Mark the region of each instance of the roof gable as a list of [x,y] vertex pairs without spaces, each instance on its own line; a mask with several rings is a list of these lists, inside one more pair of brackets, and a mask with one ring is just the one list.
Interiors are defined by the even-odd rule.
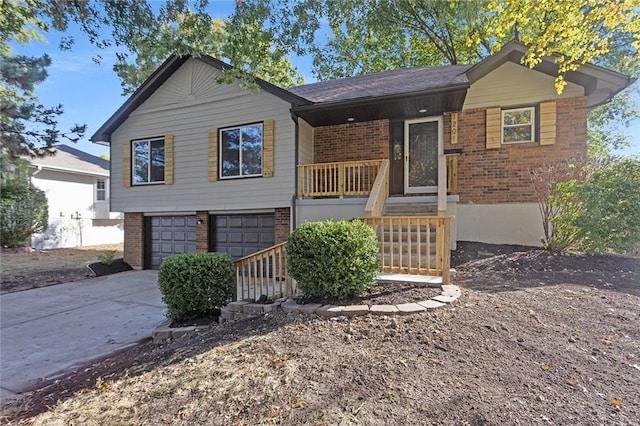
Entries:
[[[591,108],[607,102],[614,96],[636,80],[623,74],[592,64],[588,63],[580,66],[577,71],[568,72],[565,76],[566,81],[582,86],[585,90],[584,94],[587,98],[587,106]],[[508,61],[521,65],[521,61],[528,47],[520,42],[514,40],[505,45],[500,51],[488,57],[469,68],[466,72],[469,82],[473,84]],[[554,63],[554,57],[543,58],[542,62],[532,69],[556,78],[559,67]]]
[[[144,103],[178,70],[193,56],[187,55],[182,56],[172,55],[131,95],[109,119],[89,138],[93,142],[103,144],[109,144],[111,140],[111,135],[129,116],[134,111]],[[259,78],[255,78],[256,83],[260,89],[293,104],[307,104],[309,101]],[[210,56],[192,57],[203,62],[219,70],[229,70],[234,67]]]

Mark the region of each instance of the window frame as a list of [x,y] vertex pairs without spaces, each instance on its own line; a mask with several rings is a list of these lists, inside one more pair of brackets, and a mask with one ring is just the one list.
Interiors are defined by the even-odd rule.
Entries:
[[[529,143],[536,142],[537,136],[537,105],[531,105],[529,106],[518,107],[512,108],[501,108],[500,124],[501,138],[501,144],[508,145],[512,144],[516,144]],[[531,127],[531,140],[508,141],[504,141],[505,127],[519,127],[527,125]],[[504,119],[505,121],[505,113],[515,112],[520,111],[527,111],[531,111],[531,122],[528,124],[518,124],[506,125]]]
[[[165,136],[157,136],[159,137],[154,137],[132,140],[130,148],[131,156],[130,164],[131,172],[131,186],[140,186],[165,184],[166,166],[166,140]],[[135,174],[135,164],[136,158],[135,145],[139,143],[148,143],[150,151],[151,142],[162,141],[163,145],[163,156],[165,163],[163,167],[163,175],[162,180],[151,181],[151,156],[149,151],[149,160],[147,167],[147,182],[136,182],[134,178]]]
[[[264,122],[253,122],[232,126],[230,126],[218,129],[218,179],[223,180],[242,179],[251,178],[264,177]],[[261,152],[260,157],[261,161],[260,166],[260,173],[258,174],[242,175],[242,168],[243,163],[242,158],[242,129],[246,127],[252,127],[254,126],[259,126],[261,133]],[[223,151],[223,132],[233,130],[237,130],[239,130],[240,135],[238,151],[238,165],[239,175],[227,176],[223,175],[224,171],[223,164],[224,160]]]
[[[105,178],[98,178],[96,179],[95,190],[95,201],[100,203],[108,201],[107,200],[107,179]],[[99,194],[102,193],[104,198],[100,199],[100,198]],[[104,188],[100,188],[100,183],[102,183]]]

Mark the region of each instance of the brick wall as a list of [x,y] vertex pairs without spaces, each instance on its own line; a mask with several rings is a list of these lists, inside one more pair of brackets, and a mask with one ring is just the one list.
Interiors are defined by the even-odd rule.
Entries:
[[485,131],[486,113],[484,108],[466,110],[458,114],[458,144],[450,145],[450,115],[445,116],[444,125],[444,133],[445,148],[461,148],[463,151],[459,158],[458,169],[458,188],[461,203],[477,203],[490,204],[510,202],[536,202],[530,182],[529,170],[544,163],[559,161],[586,155],[586,120],[588,111],[585,97],[557,100],[556,144],[542,146],[537,143],[528,143],[503,145],[498,149],[485,149]]
[[196,214],[196,252],[201,253],[205,253],[209,251],[209,215],[208,211],[198,211]]
[[125,213],[124,220],[124,261],[136,269],[142,269],[144,265],[144,218],[143,213]]
[[284,208],[276,208],[274,213],[275,219],[275,243],[278,244],[286,241],[290,233],[290,207]]
[[330,126],[318,127],[314,129],[314,163],[369,160],[374,159],[389,159],[389,121],[385,119],[359,123],[350,123]]

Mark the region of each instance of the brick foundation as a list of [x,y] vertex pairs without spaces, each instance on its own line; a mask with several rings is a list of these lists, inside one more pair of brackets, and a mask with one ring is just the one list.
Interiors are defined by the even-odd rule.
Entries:
[[205,253],[209,251],[209,230],[210,222],[209,220],[210,216],[208,211],[198,211],[196,214],[196,252],[201,253]]
[[278,244],[286,241],[290,233],[290,207],[284,208],[276,208],[274,213],[275,219],[275,243]]
[[389,121],[385,119],[359,123],[352,123],[314,128],[314,162],[318,163],[385,159],[389,159]]
[[142,269],[144,266],[144,218],[143,213],[125,213],[124,218],[124,260],[135,269]]

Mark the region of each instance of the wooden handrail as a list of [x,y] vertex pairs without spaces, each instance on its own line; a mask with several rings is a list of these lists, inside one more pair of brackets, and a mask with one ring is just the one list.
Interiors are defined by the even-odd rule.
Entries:
[[269,299],[274,299],[291,295],[296,291],[296,287],[295,282],[287,272],[286,267],[286,258],[285,243],[281,243],[236,260],[234,263],[236,270],[236,296],[235,300],[258,300],[263,294]]
[[431,216],[427,217],[411,216],[386,216],[384,217],[369,217],[361,219],[376,231],[378,239],[382,272],[400,273],[441,276],[444,284],[449,283],[450,273],[450,233],[452,216]]
[[389,160],[384,159],[382,162],[378,170],[377,176],[370,193],[369,198],[365,207],[365,213],[367,217],[381,217],[388,194],[389,166]]
[[298,198],[313,197],[329,197],[360,196],[369,195],[383,160],[364,160],[357,161],[306,164],[298,165],[298,186],[297,190]]

